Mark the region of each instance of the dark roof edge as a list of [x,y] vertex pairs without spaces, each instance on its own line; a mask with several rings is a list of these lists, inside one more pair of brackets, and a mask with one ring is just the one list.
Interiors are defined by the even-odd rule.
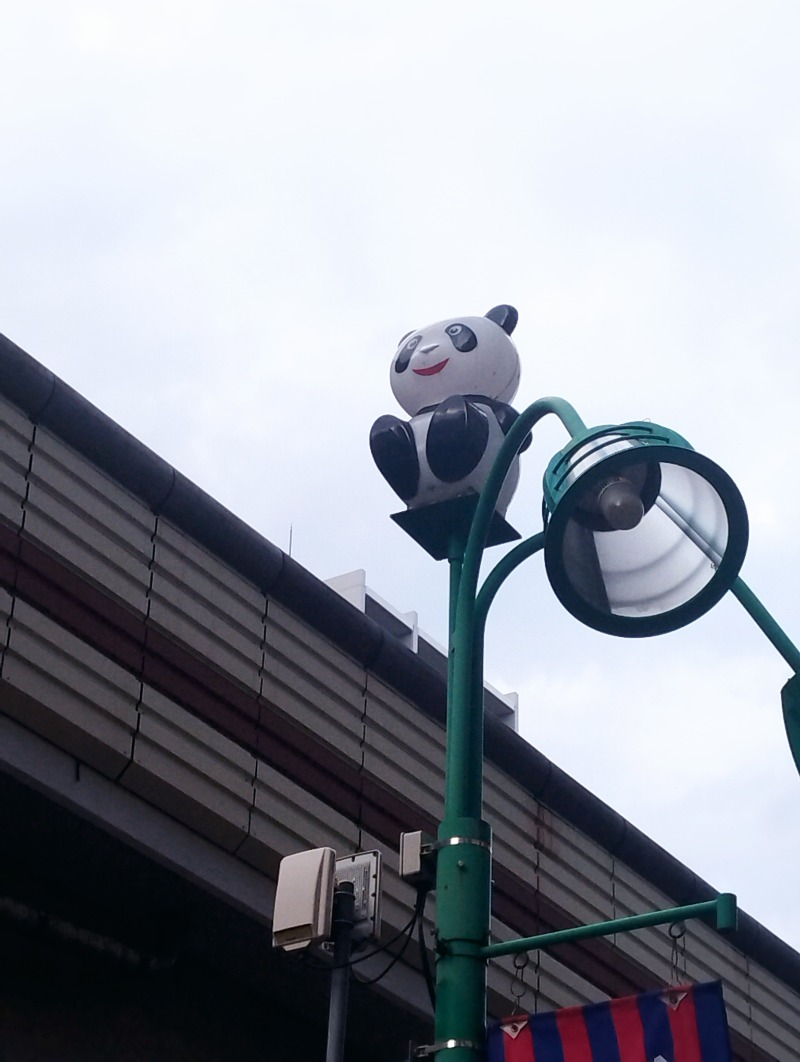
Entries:
[[[37,424],[48,429],[154,511],[164,517],[282,605],[287,608],[439,722],[444,722],[446,693],[444,678],[387,632],[206,493],[7,338],[0,333],[0,392]],[[621,860],[680,905],[712,899],[718,892],[497,719],[486,717],[486,755],[532,795]],[[735,945],[792,988],[800,993],[800,954],[743,911],[733,938]]]

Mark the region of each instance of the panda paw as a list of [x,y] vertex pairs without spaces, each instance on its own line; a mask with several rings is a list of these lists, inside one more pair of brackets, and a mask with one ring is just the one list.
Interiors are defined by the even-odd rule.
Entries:
[[377,419],[370,430],[370,448],[377,467],[392,488],[404,502],[408,502],[418,491],[420,472],[416,446],[412,430],[409,424],[391,415],[384,415]]
[[436,477],[444,482],[453,483],[465,477],[477,466],[485,451],[489,435],[489,421],[483,410],[461,395],[452,395],[439,404],[432,416],[427,434],[426,455],[431,470]]

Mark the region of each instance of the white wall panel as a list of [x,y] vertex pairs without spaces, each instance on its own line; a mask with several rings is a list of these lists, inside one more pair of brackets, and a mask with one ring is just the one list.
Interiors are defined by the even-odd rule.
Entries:
[[255,693],[259,691],[263,650],[266,597],[253,586],[164,520],[159,520],[155,543],[154,567],[149,606],[149,620],[184,642],[204,658],[212,662]]
[[30,490],[26,506],[25,535],[77,569],[91,582],[110,591],[117,597],[139,611],[145,611],[155,518],[145,506],[43,429],[37,428],[30,477]]
[[84,762],[111,776],[116,776],[130,757],[137,718],[136,709],[140,685],[137,679],[23,601],[17,600],[10,624],[10,636],[3,662],[3,686],[0,709]]

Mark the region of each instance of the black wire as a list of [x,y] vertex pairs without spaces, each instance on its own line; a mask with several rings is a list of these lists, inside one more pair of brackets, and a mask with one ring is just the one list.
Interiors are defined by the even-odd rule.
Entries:
[[305,964],[312,968],[325,971],[339,969],[365,961],[388,950],[390,946],[410,931],[413,933],[413,927],[418,915],[416,907],[413,914],[405,926],[384,944],[370,952],[341,964],[315,962],[309,955],[304,956]]
[[424,885],[418,888],[413,913],[406,925],[384,944],[368,953],[338,965],[314,962],[308,955],[304,956],[305,963],[313,969],[322,970],[334,970],[353,966],[388,951],[388,947],[404,936],[405,938],[400,949],[381,973],[370,979],[361,978],[353,971],[358,983],[365,986],[373,985],[383,979],[404,955],[413,937],[415,922],[418,928],[418,937],[423,975],[432,1007],[435,1011],[435,983],[424,935],[424,922],[423,917],[426,900],[431,887]]
[[415,916],[408,925],[408,933],[398,953],[393,956],[390,962],[380,974],[373,978],[365,979],[359,977],[355,974],[358,984],[367,986],[374,984],[383,979],[401,958],[404,954],[413,936],[413,929],[416,918],[416,911]]
[[426,944],[424,930],[424,908],[428,889],[422,893],[422,898],[417,925],[418,933],[418,940],[423,974],[432,1009],[436,1010],[436,998],[435,981],[430,962],[430,956]]
[[422,922],[422,915],[428,890],[428,887],[419,887],[417,893],[413,916],[402,932],[409,932],[399,952],[393,956],[391,961],[383,971],[374,978],[368,979],[356,978],[360,985],[372,985],[383,979],[395,965],[404,955],[413,936],[414,922],[421,926]]

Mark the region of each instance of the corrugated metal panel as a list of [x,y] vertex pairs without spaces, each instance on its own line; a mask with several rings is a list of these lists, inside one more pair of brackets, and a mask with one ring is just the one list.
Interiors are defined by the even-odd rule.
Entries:
[[122,784],[177,819],[226,849],[233,851],[247,834],[254,797],[255,757],[236,744],[149,687],[144,686],[139,711],[139,724],[134,739],[132,761],[120,779]]
[[410,709],[409,703],[371,674],[367,680],[367,701],[365,721],[364,768],[439,820],[443,814],[444,732],[436,723],[420,713]]
[[[148,689],[143,700],[132,761],[122,783],[205,836],[230,849],[241,841],[239,856],[273,877],[282,854],[327,844],[344,854],[356,848],[357,826],[261,762],[166,699]],[[130,721],[127,729],[119,724],[118,712],[110,708],[121,696],[109,696],[109,682],[120,678],[119,670],[20,601],[12,625],[11,653],[7,678],[27,696],[9,704],[14,715],[82,759],[108,767],[126,757],[134,715],[135,682],[123,672],[128,685],[122,700]],[[609,866],[609,856],[556,817],[540,811],[531,796],[495,778],[487,786],[488,815],[495,825],[497,862],[530,882],[532,871],[542,891],[570,910],[575,897],[594,912],[590,920],[671,905],[668,900],[621,865]],[[758,991],[752,990],[752,1021],[740,962],[735,951],[711,930],[691,925],[687,947],[687,971],[690,977],[722,976],[727,986],[732,1027],[777,1058],[789,1057],[798,1000],[782,984],[757,971]],[[596,988],[548,954],[531,956],[539,990],[535,1005],[540,1009],[591,1002],[602,996]],[[632,956],[666,984],[670,979],[669,938],[665,930],[622,935],[615,942],[621,953]],[[413,893],[396,875],[396,851],[386,852],[385,889],[387,930],[398,931],[412,907]],[[494,1000],[508,999],[513,960],[507,958],[493,963],[488,978]],[[402,732],[415,729],[415,712],[403,713],[401,700],[385,696],[394,711],[392,726]],[[500,938],[514,937],[518,931],[495,920],[493,930]],[[363,837],[364,848],[376,843]]]
[[12,606],[12,597],[6,590],[0,587],[0,678],[2,675],[2,670],[7,641],[9,633],[8,624]]
[[204,658],[212,662],[254,692],[259,692],[265,630],[266,599],[263,594],[164,520],[159,520],[156,534],[152,585],[149,602],[149,620],[184,642]]
[[[547,839],[546,814],[535,799],[528,793],[515,786],[504,784],[493,772],[487,771],[485,794],[486,816],[492,827],[493,841],[493,856],[496,862],[504,867],[534,890],[541,889],[541,855]],[[535,908],[530,913],[534,922],[537,912]]]
[[[507,868],[561,908],[568,910],[576,925],[676,906],[676,900],[658,891],[619,860],[538,802],[489,762],[485,778],[485,817],[492,823],[496,864]],[[425,739],[418,731],[420,716],[413,706],[387,688],[379,689],[370,676],[367,719],[365,765],[374,772],[378,762],[388,783],[399,785],[413,803],[440,816],[442,777],[437,778],[434,763],[443,761],[444,732],[425,717]],[[754,1043],[780,1058],[785,1046],[767,1009],[756,1008],[750,1021],[739,953],[721,935],[693,921],[687,931],[697,973],[688,973],[700,981],[721,977],[727,986],[732,1027],[748,1037],[752,1026]],[[666,926],[611,937],[609,942],[650,974],[653,984],[672,982],[671,940]],[[540,1009],[586,1003],[603,997],[597,990],[550,956],[540,955],[543,988],[540,992]],[[775,981],[779,995],[773,1006],[797,1014],[798,999],[788,988]],[[490,985],[514,970],[511,958],[499,961],[503,976],[490,971]],[[416,771],[413,756],[406,758],[406,750],[420,749]],[[503,940],[518,935],[518,929],[505,927]]]
[[10,623],[10,636],[3,663],[4,690],[0,705],[3,711],[103,773],[112,777],[118,775],[130,757],[137,718],[136,707],[140,686],[138,680],[24,602],[17,600]]
[[16,528],[20,525],[22,517],[22,503],[25,496],[27,472],[30,458],[29,449],[34,430],[33,424],[18,409],[0,397],[0,515]]
[[[524,814],[526,809],[512,785],[498,785],[493,766],[487,764],[487,816],[493,824],[495,859],[528,881],[533,870],[541,893],[571,913],[577,925],[676,906],[675,900],[662,893],[557,816],[545,811],[546,826],[539,828],[538,860]],[[795,1058],[790,1045],[795,1044],[800,1020],[800,1000],[788,987],[752,963],[749,967],[753,985],[758,984],[758,991],[749,989],[744,957],[722,935],[694,920],[687,923],[685,965],[678,965],[691,980],[724,980],[731,1027],[778,1060]],[[674,979],[672,969],[672,941],[667,926],[621,934],[611,939],[622,955],[630,957],[653,977],[653,983],[670,984]],[[571,1005],[569,995],[559,992],[549,980],[546,985],[554,1006]],[[524,852],[532,852],[526,876]],[[517,936],[516,930],[508,930],[504,940]],[[597,998],[596,990],[591,990],[590,998]]]
[[788,994],[785,988],[777,979],[759,967],[750,963],[749,996],[753,1013],[752,1036],[754,1044],[769,1052],[779,1062],[796,1062],[798,1057],[797,1044],[800,1027],[800,1006],[796,997]]
[[[635,874],[620,861],[615,861],[613,865],[613,910],[608,916],[621,918],[676,906],[674,899],[668,898]],[[617,934],[615,944],[624,954],[629,956],[644,968],[652,971],[655,980],[668,985],[672,979],[671,972],[672,944],[668,926],[633,933]],[[695,923],[686,923],[694,928]]]
[[364,669],[345,656],[317,633],[282,607],[270,601],[267,614],[266,641],[262,693],[265,698],[342,754],[360,763],[363,726],[366,674]]
[[528,793],[512,783],[488,763],[486,773],[486,801],[487,815],[493,826],[495,855],[498,860],[522,880],[534,884],[546,895],[575,915],[576,920],[588,923],[609,918],[611,909],[611,856],[573,830]]
[[678,964],[687,981],[700,982],[717,979],[722,980],[730,1029],[747,1041],[767,1052],[773,1058],[796,1058],[789,1045],[796,1040],[796,1031],[788,1038],[774,1022],[774,1012],[786,1009],[787,1003],[795,1008],[794,1028],[800,1025],[800,1014],[797,1010],[797,999],[791,1000],[784,987],[767,1006],[753,1008],[751,996],[752,980],[764,981],[769,975],[757,966],[752,966],[743,954],[731,946],[723,937],[701,922],[694,921],[686,924],[686,935],[680,943]]
[[319,847],[332,847],[342,854],[355,851],[356,831],[353,823],[329,808],[286,777],[262,762],[258,762],[255,780],[255,802],[252,810],[250,830],[238,853],[244,860],[272,877],[276,875],[278,864],[283,856],[296,852]]
[[[678,980],[703,981],[721,979],[725,987],[726,1002],[731,1029],[775,1058],[794,1058],[786,1043],[796,1042],[796,1033],[788,1040],[774,1028],[773,1014],[787,1009],[793,1014],[795,1028],[800,1026],[800,1001],[794,993],[743,956],[724,936],[696,919],[685,923],[686,935],[678,942]],[[617,946],[666,983],[676,980],[671,970],[671,941],[667,927],[617,936]],[[619,917],[674,905],[674,901],[666,897],[622,865],[618,869],[615,892],[617,913]],[[751,985],[749,969],[753,979],[763,984],[769,979],[776,995],[767,1005],[752,1008],[749,996]]]
[[[609,998],[575,972],[569,969],[547,952],[539,951],[530,954],[528,963],[520,972],[522,977],[518,979],[513,957],[507,956],[489,963],[489,989],[492,994],[490,1015],[495,1018],[506,1017],[515,1011],[515,997],[512,992],[512,982],[520,979],[525,988],[524,994],[520,996],[520,1008],[526,1012],[538,1012],[556,1009],[567,1006],[580,1006]],[[514,933],[494,922],[492,930],[506,939],[512,938]]]
[[155,518],[145,506],[104,476],[44,429],[37,428],[30,475],[30,492],[26,503],[25,535],[64,559],[85,575],[88,580],[111,591],[115,596],[140,611],[145,611]]

